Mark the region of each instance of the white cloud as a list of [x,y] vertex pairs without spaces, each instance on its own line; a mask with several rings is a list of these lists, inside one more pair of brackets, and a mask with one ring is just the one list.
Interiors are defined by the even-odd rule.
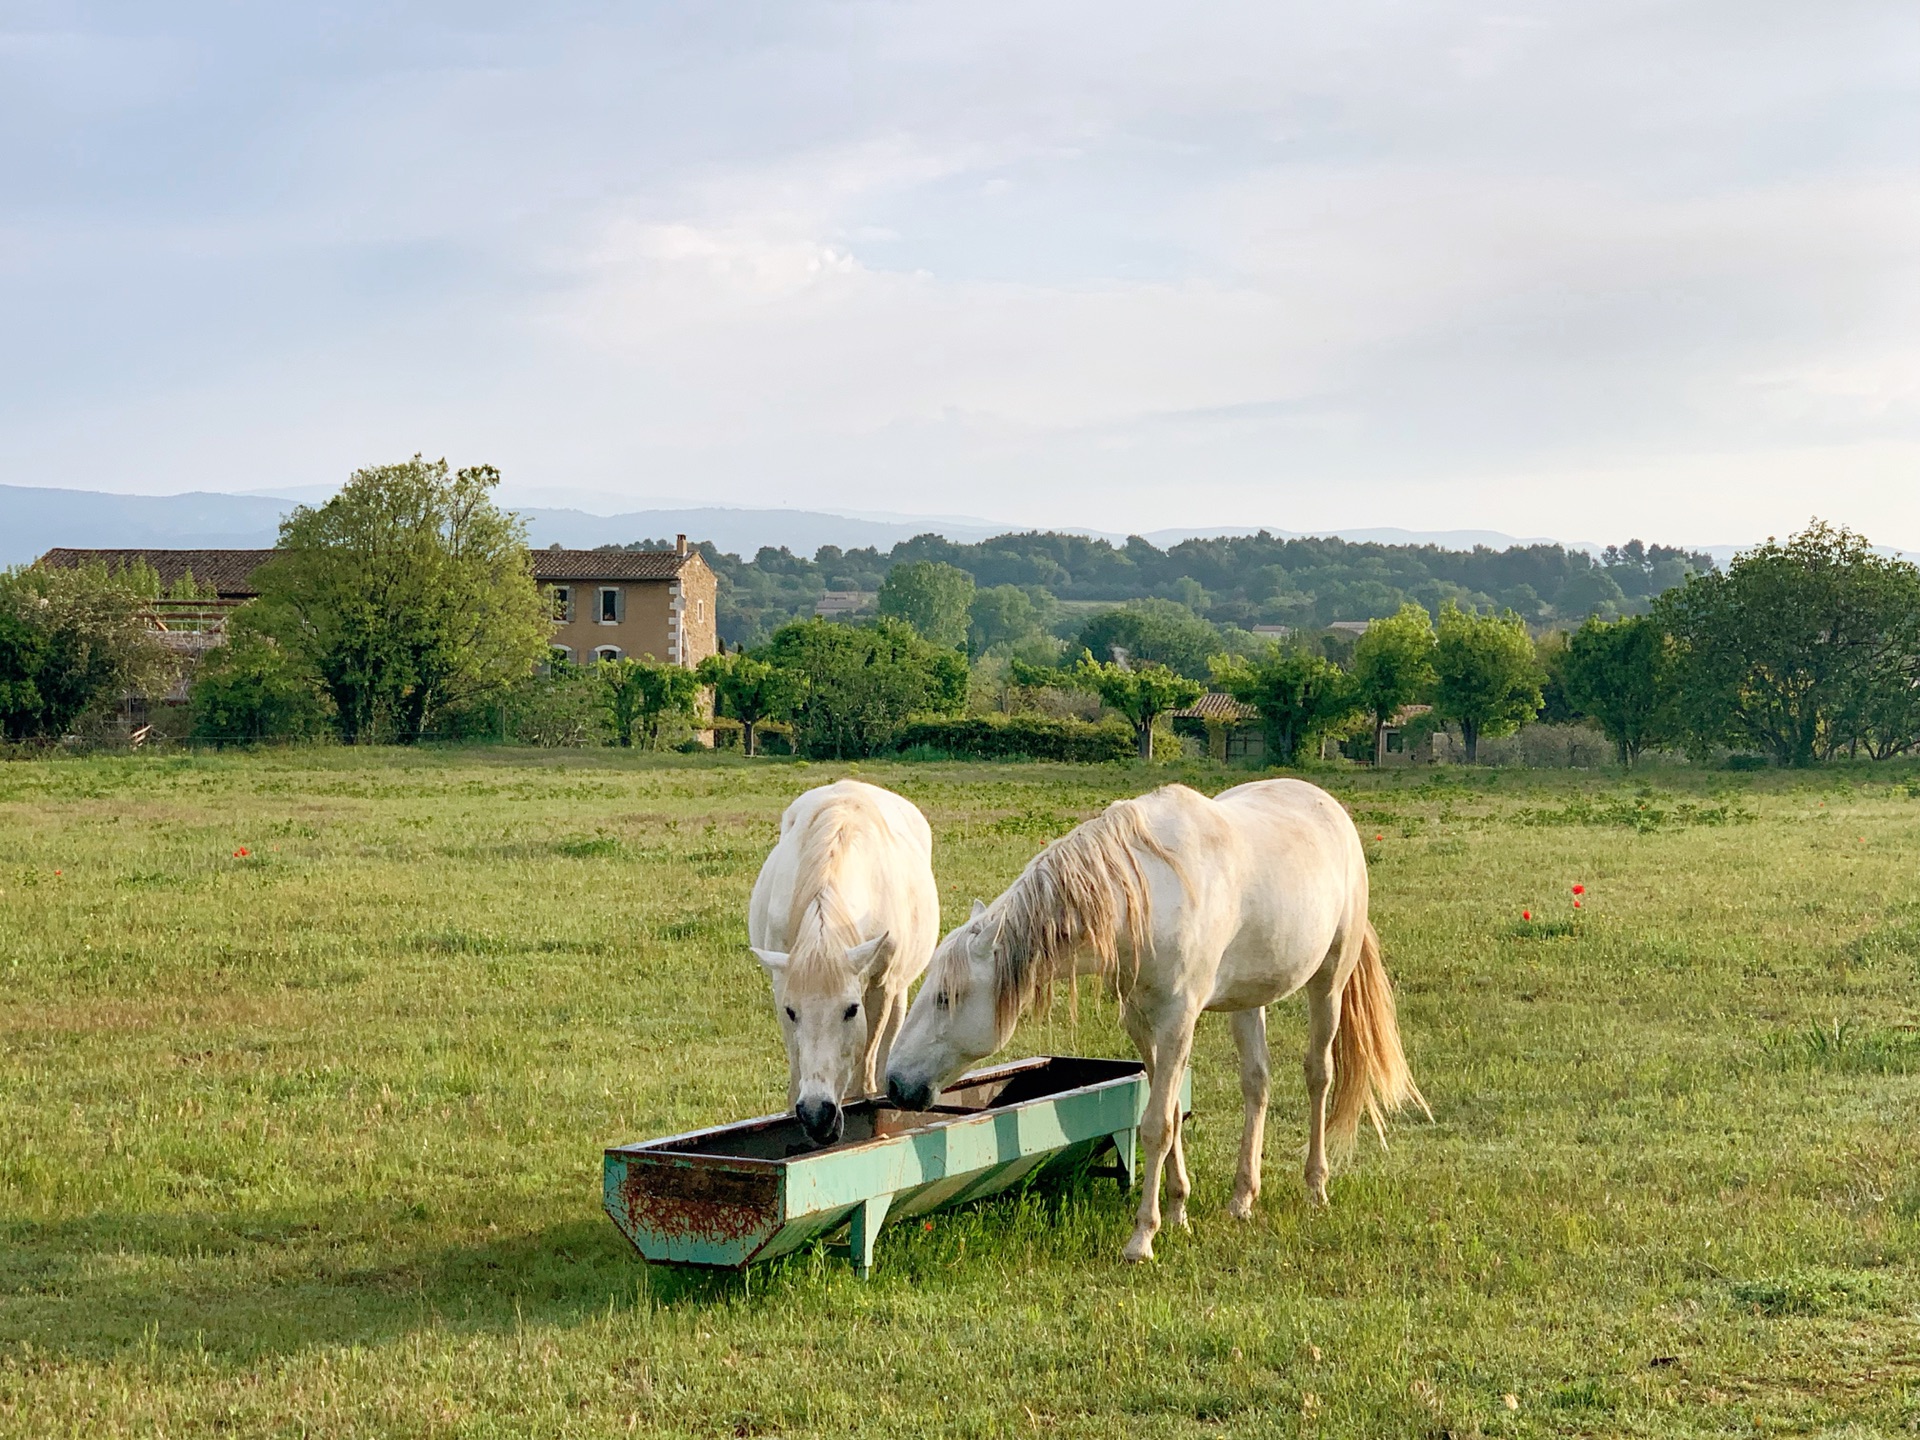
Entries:
[[[1524,12],[1381,1],[1350,6],[801,5],[766,14],[668,8],[628,22],[501,11],[454,31],[362,13],[320,51],[300,36],[184,20],[166,36],[82,36],[1,109],[51,152],[77,145],[79,169],[0,161],[0,294],[21,340],[0,370],[1,479],[162,488],[300,483],[415,448],[498,461],[526,483],[1144,528],[1173,524],[1401,523],[1716,542],[1791,527],[1810,509],[1920,545],[1920,489],[1907,480],[1920,438],[1920,193],[1905,150],[1916,96],[1915,30],[1897,5],[1581,4]],[[85,103],[144,44],[167,59],[156,80],[117,111]],[[33,45],[7,44],[0,66],[35,65]]]

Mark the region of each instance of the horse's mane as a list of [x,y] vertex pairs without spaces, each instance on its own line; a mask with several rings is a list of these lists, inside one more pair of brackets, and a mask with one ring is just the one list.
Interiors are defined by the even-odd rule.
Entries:
[[801,842],[794,893],[790,903],[788,984],[805,986],[810,980],[839,981],[844,964],[844,951],[865,939],[855,931],[855,920],[840,900],[834,884],[856,836],[873,825],[885,826],[885,817],[862,795],[844,792],[825,801],[809,817]]
[[[1150,853],[1186,880],[1178,860],[1151,831],[1141,799],[1120,800],[1042,850],[989,909],[984,923],[993,940],[994,999],[997,1019],[1006,1026],[1030,1003],[1046,1003],[1055,980],[1071,975],[1075,956],[1090,952],[1100,973],[1124,996],[1138,974],[1141,944],[1151,931],[1151,898],[1139,852]],[[1122,970],[1118,944],[1123,932],[1129,941],[1129,965]]]

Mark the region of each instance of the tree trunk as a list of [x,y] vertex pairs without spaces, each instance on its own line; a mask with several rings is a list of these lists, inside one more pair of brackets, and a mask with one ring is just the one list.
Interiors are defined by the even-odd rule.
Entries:
[[1150,717],[1137,725],[1138,755],[1142,760],[1153,760],[1153,731],[1152,718]]
[[755,752],[755,721],[742,721],[743,754],[747,757],[753,756]]
[[1477,723],[1463,718],[1460,723],[1465,750],[1467,764],[1472,765],[1477,764],[1477,750],[1479,731]]
[[1384,716],[1376,715],[1374,730],[1374,764],[1377,769],[1384,764],[1384,733],[1386,726],[1386,720]]

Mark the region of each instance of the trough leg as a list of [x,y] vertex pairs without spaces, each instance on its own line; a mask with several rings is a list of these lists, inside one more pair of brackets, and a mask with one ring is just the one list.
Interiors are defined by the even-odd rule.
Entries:
[[1129,1192],[1139,1181],[1138,1146],[1138,1128],[1129,1128],[1113,1134],[1111,1138],[1115,1149],[1117,1177],[1123,1192]]
[[849,1245],[850,1257],[859,1278],[866,1279],[871,1275],[876,1240],[890,1206],[892,1195],[886,1194],[872,1197],[861,1203],[854,1212],[849,1225]]

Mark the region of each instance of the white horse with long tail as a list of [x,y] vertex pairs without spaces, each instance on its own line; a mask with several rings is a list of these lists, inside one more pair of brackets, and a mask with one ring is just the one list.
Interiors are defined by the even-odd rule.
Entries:
[[919,808],[893,792],[858,781],[844,780],[808,791],[789,805],[782,818],[780,838],[761,869],[749,902],[749,944],[767,971],[789,1061],[789,1101],[813,1141],[835,1143],[842,1133],[841,1100],[874,1093],[907,1007],[907,991],[926,967],[938,936],[938,894],[931,866],[931,831]]
[[1402,1053],[1391,989],[1368,913],[1368,879],[1363,847],[1350,817],[1328,793],[1303,781],[1284,779],[1240,785],[1212,799],[1177,784],[1114,805],[1045,848],[991,906],[975,901],[972,917],[942,940],[886,1068],[890,1098],[901,1108],[922,1109],[963,1069],[1009,1042],[1021,1013],[1060,980],[1091,972],[1109,978],[1121,997],[1121,1019],[1147,1067],[1150,1092],[1141,1126],[1143,1196],[1125,1258],[1149,1260],[1162,1220],[1160,1189],[1165,1169],[1168,1223],[1184,1227],[1190,1184],[1181,1144],[1178,1093],[1201,1012],[1228,1011],[1240,1058],[1245,1120],[1231,1215],[1249,1218],[1260,1189],[1264,1121],[1270,1090],[1264,1006],[1304,988],[1310,1018],[1305,1070],[1309,1102],[1306,1184],[1312,1202],[1326,1204],[1327,1134],[1349,1146],[1363,1113],[1380,1129],[1383,1115],[1410,1103],[1426,1108]]

